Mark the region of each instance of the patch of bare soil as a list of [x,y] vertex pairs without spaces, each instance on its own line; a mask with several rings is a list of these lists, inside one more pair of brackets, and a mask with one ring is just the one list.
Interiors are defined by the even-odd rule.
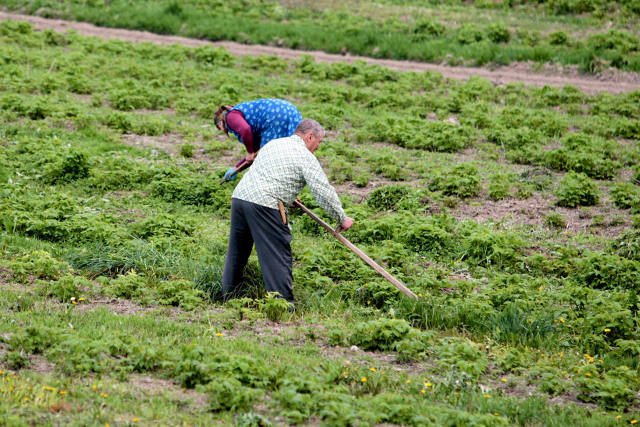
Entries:
[[168,395],[175,399],[186,403],[190,402],[194,406],[201,408],[205,406],[207,402],[207,395],[193,390],[183,388],[179,385],[169,380],[142,375],[133,374],[128,377],[128,382],[135,388],[143,391],[145,395],[149,396],[162,395]]
[[568,232],[572,234],[581,233],[595,234],[604,237],[616,237],[629,226],[629,218],[625,211],[613,208],[605,201],[598,206],[590,207],[566,208],[555,206],[554,201],[546,198],[538,193],[527,199],[521,199],[509,198],[497,201],[486,199],[462,203],[451,211],[451,215],[460,220],[471,219],[479,223],[491,222],[503,224],[507,226],[530,225],[544,227],[546,217],[552,213],[558,213],[564,218],[566,225],[561,231]]
[[564,87],[573,86],[589,94],[604,92],[619,93],[640,90],[640,74],[611,70],[592,76],[581,75],[575,68],[561,68],[551,65],[540,66],[530,63],[518,63],[494,68],[462,67],[407,61],[376,59],[359,56],[330,54],[319,51],[302,51],[270,46],[248,45],[232,42],[212,42],[181,37],[159,35],[147,32],[99,27],[91,24],[0,12],[0,19],[28,21],[38,30],[49,29],[60,31],[74,30],[83,35],[111,39],[116,39],[134,42],[148,42],[158,44],[179,44],[192,47],[203,46],[214,46],[226,48],[232,55],[243,56],[271,55],[286,59],[296,59],[304,55],[311,55],[319,62],[349,62],[362,61],[401,71],[426,72],[437,72],[450,79],[466,80],[474,76],[482,77],[498,85],[521,82],[527,85]]
[[[126,134],[122,135],[122,143],[133,147],[149,149],[156,155],[161,153],[174,157],[180,157],[185,161],[202,162],[212,164],[232,165],[239,160],[243,155],[237,154],[235,145],[240,145],[229,142],[229,149],[219,153],[207,153],[204,141],[195,141],[189,143],[194,146],[193,155],[189,158],[182,156],[181,151],[182,146],[186,143],[181,135],[173,133],[155,136],[148,135]],[[216,139],[223,142],[227,140],[226,136],[216,135]]]
[[183,142],[182,138],[178,135],[172,133],[168,134],[156,136],[131,134],[125,134],[121,137],[124,144],[139,148],[146,148],[157,152],[161,152],[172,156],[176,156],[180,153],[180,148]]

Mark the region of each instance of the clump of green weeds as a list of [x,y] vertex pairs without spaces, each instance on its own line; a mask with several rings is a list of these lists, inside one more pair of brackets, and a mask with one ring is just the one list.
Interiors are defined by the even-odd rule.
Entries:
[[588,176],[583,173],[569,172],[562,179],[556,192],[557,200],[556,205],[566,207],[589,206],[596,205],[599,201],[599,191],[596,185]]

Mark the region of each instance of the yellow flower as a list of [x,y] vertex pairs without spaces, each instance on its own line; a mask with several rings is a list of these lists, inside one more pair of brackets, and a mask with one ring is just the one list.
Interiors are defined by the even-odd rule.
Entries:
[[619,420],[623,417],[620,415],[618,415],[615,417],[617,421],[618,420]]
[[426,394],[426,390],[424,388],[420,390],[421,395],[422,394]]
[[487,393],[486,393],[482,395],[484,396],[482,397],[487,398],[491,398],[491,395]]
[[104,392],[103,392],[99,395],[102,395],[100,396],[104,398],[108,397],[108,393]]
[[97,385],[94,383],[91,387],[92,391],[96,391],[97,389]]
[[411,379],[407,379],[406,382],[406,384],[410,384],[412,382]]
[[366,378],[368,377],[362,377],[361,380],[361,382],[366,383],[368,379]]
[[585,375],[587,377],[591,377],[591,373],[590,372],[586,372]]
[[632,419],[630,422],[630,424],[634,424],[638,423],[638,420],[636,419]]
[[67,391],[65,390],[60,390],[59,393],[61,395],[66,395],[67,393]]
[[219,332],[218,332],[214,335],[217,337],[222,337],[223,335],[223,333]]
[[432,385],[433,384],[429,382],[425,382],[424,385],[424,387],[431,387]]
[[81,297],[77,300],[81,301],[85,301],[85,298]]
[[372,367],[368,369],[372,372],[376,372],[376,368],[374,367]]
[[56,388],[49,386],[43,386],[43,390],[48,391],[56,392]]
[[132,420],[132,422],[136,423],[140,421],[141,420],[137,417],[134,417]]
[[558,319],[559,322],[564,324],[565,323],[565,319],[561,317]]
[[604,328],[604,332],[607,333],[611,332],[611,329],[609,328]]

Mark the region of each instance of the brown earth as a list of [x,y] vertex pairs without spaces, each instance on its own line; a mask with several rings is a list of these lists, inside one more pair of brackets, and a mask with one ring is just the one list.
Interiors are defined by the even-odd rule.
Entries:
[[602,92],[619,93],[640,90],[640,74],[610,69],[598,75],[589,76],[579,74],[575,67],[561,68],[551,65],[544,65],[540,71],[534,71],[532,63],[518,63],[493,69],[473,67],[461,67],[406,61],[379,59],[358,56],[330,54],[319,51],[302,51],[270,46],[248,45],[228,41],[213,42],[182,37],[159,35],[148,32],[100,27],[91,24],[10,13],[0,12],[0,20],[13,20],[28,21],[38,30],[50,29],[58,31],[76,30],[81,35],[135,42],[148,42],[156,44],[179,44],[192,47],[203,46],[214,46],[226,48],[231,54],[239,56],[250,55],[269,55],[287,59],[294,59],[304,55],[311,55],[319,62],[346,62],[363,61],[401,71],[426,72],[437,72],[448,78],[462,80],[475,76],[481,77],[499,85],[519,82],[527,85],[564,87],[573,86],[589,94],[594,94]]

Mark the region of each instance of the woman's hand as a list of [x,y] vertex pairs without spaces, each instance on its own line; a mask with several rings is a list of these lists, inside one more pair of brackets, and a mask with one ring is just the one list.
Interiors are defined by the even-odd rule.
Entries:
[[255,159],[258,153],[256,152],[252,153],[248,153],[245,157],[245,161],[248,163],[252,163]]

